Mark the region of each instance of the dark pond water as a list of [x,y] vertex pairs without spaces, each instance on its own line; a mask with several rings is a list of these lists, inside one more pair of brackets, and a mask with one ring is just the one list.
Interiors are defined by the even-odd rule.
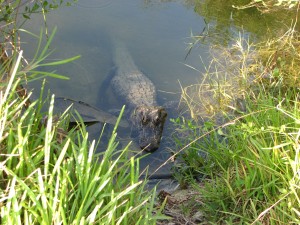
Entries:
[[[114,50],[112,40],[116,37],[126,45],[137,65],[154,83],[158,91],[158,99],[161,104],[180,100],[180,90],[179,81],[185,86],[199,81],[199,73],[183,64],[191,65],[198,68],[200,64],[200,56],[205,60],[207,50],[203,48],[194,50],[190,56],[185,59],[190,35],[192,31],[198,33],[202,31],[205,25],[204,20],[189,6],[180,1],[164,3],[158,1],[126,0],[128,1],[118,0],[109,1],[101,0],[84,0],[71,7],[65,7],[49,13],[47,19],[47,26],[50,33],[55,25],[58,29],[51,46],[57,50],[46,60],[62,59],[81,54],[81,59],[66,65],[55,68],[56,72],[67,76],[71,79],[67,81],[48,79],[46,86],[56,95],[82,101],[107,111],[118,110],[123,105],[112,93],[109,89],[103,94],[100,89],[101,84],[109,75],[114,66],[112,56]],[[169,157],[167,150],[168,141],[163,138],[160,149],[143,161],[151,164],[154,169]],[[43,17],[37,16],[31,19],[25,28],[37,34],[44,25]],[[36,43],[31,46],[32,41],[31,37],[26,36],[22,39],[28,42],[24,47],[29,59],[34,53]],[[124,143],[129,142],[128,131],[120,129],[120,138]],[[100,126],[89,127],[92,137],[98,137],[100,130]],[[40,83],[31,83],[29,87],[40,90]],[[167,123],[166,131],[171,124]]]
[[[56,51],[47,60],[63,59],[77,55],[81,55],[80,59],[66,65],[50,69],[69,77],[68,81],[48,79],[46,87],[58,96],[79,100],[100,108],[105,111],[112,111],[120,109],[122,104],[112,93],[109,89],[103,94],[100,87],[110,74],[113,67],[113,41],[115,37],[125,43],[137,65],[154,83],[158,91],[158,99],[161,105],[171,101],[180,101],[180,91],[179,80],[183,86],[191,85],[201,80],[201,72],[205,70],[202,65],[208,62],[208,45],[202,45],[192,51],[186,59],[188,45],[191,33],[198,34],[202,32],[207,23],[216,25],[213,30],[217,38],[207,42],[211,44],[232,33],[234,34],[244,24],[247,31],[257,34],[265,33],[258,24],[263,21],[265,27],[268,21],[275,22],[272,18],[261,18],[259,12],[246,11],[245,14],[237,13],[230,7],[224,7],[223,1],[204,1],[204,7],[195,7],[196,2],[185,0],[170,1],[148,0],[80,0],[74,6],[61,8],[48,14],[46,23],[49,32],[56,26],[57,32],[51,46]],[[168,150],[170,143],[167,138],[163,138],[160,149],[149,156],[144,158],[142,164],[146,165],[150,163],[152,171],[163,163],[170,155]],[[25,28],[37,34],[44,25],[42,16],[36,15],[27,23]],[[22,39],[25,43],[23,48],[29,59],[33,56],[37,40],[33,40],[27,34]],[[126,143],[131,139],[127,134],[131,130],[120,129],[119,134],[121,142]],[[101,127],[96,125],[89,128],[93,139],[99,135]],[[41,83],[30,83],[30,87],[36,90],[37,95]],[[167,123],[164,136],[167,137],[172,130],[170,123]],[[186,65],[194,66],[198,71],[194,70]],[[176,117],[176,111],[169,113]],[[168,173],[168,168],[162,171]],[[206,21],[200,15],[205,16]],[[212,8],[207,7],[213,4]],[[252,23],[257,23],[254,27]]]
[[[65,7],[50,13],[47,18],[47,24],[50,31],[55,25],[58,30],[52,45],[57,50],[48,59],[61,59],[79,54],[82,58],[72,63],[58,68],[58,72],[70,77],[70,81],[50,80],[47,86],[57,95],[80,99],[98,107],[100,98],[99,93],[99,87],[114,65],[112,63],[112,37],[117,37],[125,43],[137,65],[155,84],[159,92],[159,98],[163,101],[174,100],[178,99],[180,89],[178,81],[186,85],[196,82],[199,78],[199,73],[182,64],[187,64],[198,67],[200,63],[199,55],[205,58],[206,53],[205,49],[198,49],[185,61],[187,44],[191,31],[198,33],[203,30],[205,25],[203,19],[193,11],[193,7],[188,7],[180,2],[161,3],[132,0],[123,1],[119,0],[108,1],[102,0],[79,1],[77,5],[70,7]],[[42,17],[31,19],[27,25],[37,33],[43,24]]]

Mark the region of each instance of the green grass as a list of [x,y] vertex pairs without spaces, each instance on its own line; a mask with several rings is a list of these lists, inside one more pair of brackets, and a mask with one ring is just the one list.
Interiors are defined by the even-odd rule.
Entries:
[[[184,172],[185,176],[191,174],[203,174],[205,187],[194,182],[194,186],[201,194],[204,207],[198,208],[206,213],[207,220],[215,224],[225,223],[232,224],[299,224],[300,200],[299,164],[300,108],[299,103],[285,95],[285,99],[276,99],[270,94],[266,94],[255,101],[249,101],[247,105],[248,113],[240,118],[209,131],[205,131],[205,126],[199,127],[193,124],[195,133],[188,137],[192,140],[200,139],[187,147],[182,153],[182,157],[186,164]],[[207,154],[205,158],[200,157],[203,153]]]
[[[178,154],[184,163],[177,169],[179,180],[188,180],[201,195],[202,205],[198,210],[203,211],[208,222],[214,224],[300,224],[300,155],[300,106],[297,82],[291,82],[291,78],[297,81],[299,77],[297,60],[299,55],[296,50],[298,45],[298,34],[290,28],[289,34],[276,41],[261,44],[259,48],[241,48],[241,52],[236,51],[236,55],[244,57],[226,57],[227,64],[221,63],[216,57],[210,66],[213,72],[208,71],[203,81],[194,91],[188,92],[188,88],[183,88],[183,100],[187,102],[187,107],[191,112],[191,119],[179,119],[173,121],[177,128],[178,133],[175,137],[180,150]],[[235,73],[233,82],[224,75],[228,75],[225,65],[230,66],[230,71]],[[241,111],[235,104],[237,98],[242,98],[243,106]],[[204,107],[208,105],[211,97],[214,108],[211,112]],[[203,176],[202,182],[191,181],[193,176]],[[221,112],[227,121],[214,120]],[[205,98],[207,90],[210,98]],[[250,51],[255,51],[253,56]],[[252,56],[249,62],[248,56]],[[202,98],[206,100],[203,104]]]
[[48,113],[41,113],[43,95],[36,101],[31,103],[29,107],[25,107],[26,98],[30,98],[30,93],[24,100],[15,93],[20,81],[17,76],[23,73],[21,65],[22,51],[8,73],[12,76],[1,90],[0,95],[0,148],[0,216],[2,224],[155,224],[157,219],[161,218],[159,209],[155,208],[154,202],[155,190],[147,191],[146,180],[139,180],[139,159],[130,158],[128,152],[131,146],[127,146],[123,149],[119,149],[116,140],[117,125],[112,133],[105,152],[97,155],[95,151],[98,142],[94,141],[91,144],[88,140],[88,135],[83,124],[67,133],[67,111],[58,121],[53,111],[54,96],[51,96]]
[[299,212],[300,205],[299,198],[299,175],[297,172],[299,166],[298,157],[298,145],[299,125],[297,121],[299,117],[299,105],[295,106],[294,114],[291,114],[292,118],[283,114],[282,108],[277,108],[273,101],[265,99],[261,103],[265,110],[244,117],[242,121],[237,121],[234,125],[226,126],[226,135],[227,143],[216,148],[207,149],[208,157],[207,163],[205,171],[209,180],[206,184],[204,189],[198,189],[202,193],[205,204],[203,209],[208,212],[214,212],[213,216],[209,220],[218,222],[231,220],[238,224],[254,223],[259,224],[276,224],[299,223],[297,212]]

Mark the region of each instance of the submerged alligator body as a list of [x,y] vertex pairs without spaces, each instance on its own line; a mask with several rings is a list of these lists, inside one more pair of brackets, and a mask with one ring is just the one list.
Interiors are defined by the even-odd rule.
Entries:
[[126,47],[120,42],[115,41],[115,47],[114,62],[117,68],[116,73],[112,79],[111,83],[113,90],[116,95],[124,100],[130,112],[130,120],[133,126],[138,132],[139,146],[146,151],[155,151],[159,146],[162,135],[164,125],[167,115],[166,110],[162,107],[157,105],[156,96],[156,90],[154,85],[148,77],[141,72],[135,64]]

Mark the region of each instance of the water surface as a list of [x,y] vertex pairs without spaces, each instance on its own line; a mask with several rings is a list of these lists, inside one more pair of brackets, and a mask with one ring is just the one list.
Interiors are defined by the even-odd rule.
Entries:
[[[121,108],[122,104],[112,93],[109,87],[103,92],[100,88],[101,84],[110,76],[114,68],[112,56],[114,51],[112,40],[116,38],[124,42],[131,54],[136,64],[154,83],[158,91],[158,100],[161,105],[173,100],[180,101],[180,91],[179,80],[183,86],[192,84],[200,80],[199,72],[188,67],[184,64],[191,65],[201,70],[200,56],[205,61],[207,57],[207,50],[205,46],[195,49],[185,60],[190,35],[192,31],[196,33],[202,31],[205,25],[203,19],[195,13],[192,7],[185,6],[181,1],[164,3],[135,0],[118,0],[108,1],[84,0],[71,7],[65,7],[49,13],[46,22],[49,33],[56,26],[58,30],[51,46],[57,50],[46,60],[62,59],[76,55],[81,55],[80,59],[66,65],[55,68],[56,72],[67,76],[71,79],[67,81],[48,79],[46,86],[56,95],[82,101],[107,111]],[[37,16],[31,18],[26,28],[37,34],[44,25],[43,17]],[[153,166],[160,164],[169,156],[166,150],[168,143],[164,137],[160,149],[150,156],[159,158],[160,163],[156,164],[151,162]],[[29,43],[24,46],[28,58],[32,57],[35,44],[31,45],[33,40],[26,36],[22,39]],[[96,137],[101,127],[91,127],[91,136]],[[126,135],[128,131],[120,130],[120,137],[128,141]],[[29,86],[37,90],[41,87],[38,82]]]
[[[232,5],[241,4],[236,0],[230,0],[230,4],[220,0],[205,0],[193,2],[192,0],[163,1],[157,0],[80,0],[74,6],[61,8],[48,14],[46,23],[49,32],[56,26],[58,30],[52,43],[51,48],[56,50],[47,60],[63,59],[77,55],[81,55],[81,59],[66,65],[54,68],[56,72],[70,77],[69,81],[49,79],[46,85],[56,95],[86,102],[103,110],[112,112],[120,109],[123,103],[112,94],[109,85],[104,91],[101,85],[112,75],[113,67],[113,40],[118,39],[126,45],[136,64],[154,83],[158,91],[158,100],[161,105],[180,99],[180,90],[179,81],[184,86],[198,83],[204,70],[203,63],[208,65],[209,45],[222,44],[225,49],[233,43],[231,38],[241,32],[243,36],[252,33],[255,39],[267,33],[280,33],[290,22],[284,18],[292,18],[288,15],[278,14],[263,15],[255,9],[242,10],[232,9]],[[164,136],[160,149],[144,159],[143,165],[150,164],[154,169],[169,157],[168,148],[173,148],[167,138],[172,131],[171,125],[167,122]],[[204,44],[193,50],[190,55],[186,58],[190,33],[199,34],[206,28],[211,27],[205,30],[206,38]],[[41,15],[33,16],[25,28],[37,34],[45,24]],[[28,35],[24,35],[24,43],[23,47],[29,59],[33,56],[36,43]],[[124,130],[120,129],[118,134],[123,144],[128,143],[130,130]],[[96,138],[99,134],[101,126],[93,126],[89,128],[92,138]],[[35,89],[37,94],[41,83],[34,83],[29,86]],[[168,113],[176,117],[176,110]],[[193,70],[188,65],[198,70]]]
[[[74,98],[80,97],[81,100],[97,106],[99,101],[98,89],[113,67],[112,60],[112,37],[117,37],[125,43],[137,65],[154,83],[160,92],[158,97],[164,100],[178,99],[178,95],[166,94],[169,93],[179,93],[180,89],[178,84],[178,80],[186,85],[196,82],[199,78],[199,73],[182,64],[189,64],[197,67],[200,63],[199,55],[206,59],[206,49],[200,49],[193,51],[194,55],[185,60],[187,44],[191,31],[198,32],[202,30],[205,25],[203,19],[198,15],[194,13],[193,8],[188,8],[179,2],[173,2],[162,4],[155,3],[147,4],[143,1],[130,0],[124,1],[119,0],[109,1],[102,1],[88,0],[71,7],[65,7],[50,13],[47,18],[47,24],[50,31],[56,25],[58,30],[52,45],[56,50],[49,59],[60,59],[79,54],[82,58],[72,63],[58,68],[58,72],[70,77],[71,81],[62,81],[52,80],[48,84],[52,91],[58,95]],[[28,25],[37,32],[43,24],[42,18],[34,18]]]

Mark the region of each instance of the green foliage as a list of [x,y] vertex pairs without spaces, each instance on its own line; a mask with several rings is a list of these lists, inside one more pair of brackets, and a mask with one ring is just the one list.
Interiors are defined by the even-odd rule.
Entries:
[[[208,121],[200,125],[191,120],[187,120],[183,118],[171,119],[176,128],[174,137],[173,137],[179,149],[183,149],[178,156],[184,164],[177,165],[177,171],[188,175],[196,175],[200,173],[203,174],[209,175],[212,168],[207,161],[207,149],[214,149],[218,147],[222,142],[217,132],[209,132],[214,128],[214,123]],[[204,169],[205,167],[207,170],[204,174]]]
[[290,89],[290,87],[299,88],[299,83],[300,75],[299,71],[300,67],[299,40],[299,33],[295,31],[293,27],[288,30],[284,36],[277,40],[271,40],[267,42],[268,48],[262,46],[258,52],[262,60],[262,64],[264,69],[260,77],[261,81],[267,85],[265,86],[274,90],[278,89]]
[[[297,121],[299,117],[299,105],[297,102],[293,107],[293,102],[286,100],[282,100],[285,108],[289,110],[290,116],[285,116],[286,112],[271,95],[266,94],[264,98],[259,100],[254,104],[248,104],[249,111],[254,113],[244,117],[243,120],[228,129],[230,137],[228,145],[231,150],[228,154],[232,160],[230,167],[223,167],[223,171],[224,176],[215,180],[223,180],[222,184],[216,187],[226,190],[227,199],[226,202],[231,204],[231,206],[218,208],[219,212],[220,211],[242,215],[250,221],[264,219],[272,224],[276,223],[285,224],[289,222],[299,223],[297,215],[294,210],[299,210],[300,202],[296,201],[290,202],[290,199],[298,199],[299,190],[291,192],[298,184],[295,178],[298,176],[292,168],[300,166],[296,164],[294,160],[298,161],[297,157],[297,144],[298,146],[297,134],[299,131],[299,125]],[[286,209],[283,215],[281,211],[292,203],[294,209]],[[258,106],[262,111],[256,112]],[[280,204],[272,205],[280,200]],[[222,161],[218,161],[219,164],[223,166]],[[271,206],[269,210],[263,211]],[[286,190],[284,194],[281,190]],[[224,204],[225,200],[220,202]]]
[[22,55],[21,53],[15,62],[8,83],[1,93],[0,100],[0,141],[1,151],[0,160],[1,164],[0,171],[0,200],[1,208],[0,215],[2,223],[7,224],[129,224],[155,224],[157,217],[153,215],[154,205],[153,192],[145,192],[145,182],[139,180],[138,159],[128,157],[128,146],[117,152],[116,127],[111,135],[106,151],[100,155],[95,155],[96,142],[89,143],[88,136],[83,124],[79,126],[79,130],[72,130],[67,133],[65,118],[61,118],[56,122],[53,114],[54,96],[52,96],[46,121],[40,111],[42,104],[42,96],[25,110],[24,105],[26,100],[16,97],[16,89],[19,84],[19,80],[15,80],[21,61]]
[[[248,224],[252,223],[259,224],[278,224],[299,223],[300,200],[299,177],[299,155],[300,107],[299,102],[294,101],[289,97],[294,97],[294,92],[285,94],[284,98],[275,99],[271,94],[266,93],[258,99],[249,101],[247,105],[248,113],[240,119],[209,130],[204,126],[204,135],[190,135],[189,138],[199,140],[184,150],[182,154],[189,155],[198,150],[198,156],[204,151],[206,152],[205,163],[201,165],[193,163],[198,159],[185,157],[185,161],[193,170],[206,177],[205,187],[199,186],[196,182],[194,186],[201,194],[204,204],[201,210],[206,212],[207,220],[219,224],[226,221],[235,224]],[[202,146],[210,141],[212,136],[219,137],[214,139],[214,144]],[[181,126],[191,129],[189,125],[181,123]],[[200,128],[193,127],[194,132]]]
[[36,1],[38,0],[30,1],[24,1],[18,0],[16,1],[1,1],[0,4],[0,22],[4,22],[9,23],[14,22],[19,15],[22,15],[23,19],[30,19],[31,14],[36,13],[46,13],[50,11],[51,10],[56,9],[64,5],[69,5],[77,0],[49,0]]
[[46,15],[49,11],[57,8],[64,5],[69,5],[77,0],[35,0],[31,1],[25,0],[26,1],[18,0],[15,1],[0,1],[0,24],[1,28],[0,37],[0,49],[2,54],[4,51],[10,55],[14,54],[21,49],[22,49],[21,44],[19,31],[20,31],[24,23],[29,19],[32,14],[37,13],[42,13],[45,26],[45,33],[48,37],[48,33],[46,21]]

